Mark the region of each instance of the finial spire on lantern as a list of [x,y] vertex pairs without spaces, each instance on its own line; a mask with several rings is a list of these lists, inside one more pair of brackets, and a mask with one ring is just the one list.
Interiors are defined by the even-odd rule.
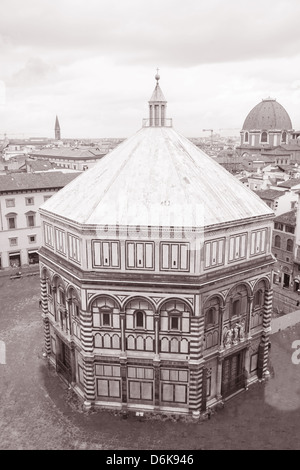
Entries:
[[157,70],[157,72],[155,76],[155,78],[157,82],[157,85],[160,78],[159,72],[159,68],[155,69]]

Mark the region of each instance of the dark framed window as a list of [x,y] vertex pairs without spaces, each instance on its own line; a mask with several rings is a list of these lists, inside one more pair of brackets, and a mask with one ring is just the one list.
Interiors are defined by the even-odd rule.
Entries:
[[275,247],[280,248],[281,246],[281,237],[278,235],[275,236],[275,241],[274,243]]
[[143,311],[138,310],[138,311],[135,312],[135,324],[136,328],[144,328],[144,315],[145,315]]
[[281,230],[282,232],[283,228],[283,224],[279,223],[280,222],[275,222],[274,227],[276,230]]
[[179,330],[180,328],[179,322],[180,323],[179,321],[180,319],[178,315],[171,315],[170,318],[170,329],[173,330]]
[[268,140],[268,135],[266,131],[265,131],[261,133],[261,141],[262,143],[266,143]]
[[205,323],[205,327],[208,328],[209,328],[213,326],[217,323],[217,313],[216,308],[212,307],[211,308],[210,307],[206,313]]
[[17,214],[15,213],[10,213],[6,215],[7,221],[8,230],[9,229],[16,229],[17,227]]
[[27,223],[27,227],[34,227],[35,225],[35,212],[28,212],[24,215],[26,215]]
[[58,291],[58,300],[61,305],[65,305],[65,292],[61,289],[63,288],[59,288]]
[[287,225],[285,227],[285,232],[286,232],[294,234],[295,230],[295,228],[291,226]]
[[232,301],[231,308],[231,317],[234,317],[239,315],[241,310],[241,300],[239,299],[235,299]]
[[253,303],[254,307],[259,307],[263,305],[263,292],[260,288],[259,290],[255,292],[254,297],[254,301]]
[[288,238],[287,243],[286,250],[290,252],[294,251],[293,250],[293,240],[289,239]]
[[26,197],[25,200],[25,204],[28,205],[34,205],[34,198],[32,197]]
[[102,316],[102,322],[103,326],[110,326],[110,313],[103,313]]

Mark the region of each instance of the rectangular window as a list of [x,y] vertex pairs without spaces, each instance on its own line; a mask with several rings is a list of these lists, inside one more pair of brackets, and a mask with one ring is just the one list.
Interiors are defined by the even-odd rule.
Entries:
[[17,246],[17,240],[19,239],[15,238],[9,238],[9,245],[12,246]]
[[153,399],[153,383],[151,382],[134,381],[130,380],[129,383],[129,397],[130,399],[141,400],[145,400],[152,401]]
[[65,255],[66,255],[66,236],[65,232],[57,228],[55,228],[55,232],[56,250],[59,252]]
[[16,227],[16,216],[9,216],[8,218],[7,216],[8,225],[8,229],[15,229]]
[[252,231],[251,235],[251,239],[250,254],[252,256],[258,255],[264,253],[266,250],[266,241],[267,229],[261,229],[263,230]]
[[120,398],[121,395],[120,380],[119,380],[98,379],[97,380],[97,395],[99,396],[116,398]]
[[15,199],[11,198],[10,199],[6,199],[5,201],[6,203],[6,207],[15,207]]
[[229,242],[229,262],[235,261],[246,257],[246,237],[247,235],[248,234],[245,233],[236,235],[230,237]]
[[28,205],[34,205],[34,198],[32,197],[26,197],[25,200],[25,204]]
[[276,230],[280,230],[283,231],[283,224],[279,223],[280,222],[276,222],[274,223],[274,227]]
[[69,258],[79,263],[81,262],[81,255],[80,246],[80,242],[79,238],[73,235],[69,234],[68,235],[68,246]]
[[183,404],[187,403],[187,387],[186,385],[166,383],[162,383],[161,388],[162,401],[167,402],[177,403],[181,403]]
[[36,235],[29,235],[28,238],[28,242],[31,243],[36,243]]
[[224,264],[224,255],[225,239],[224,238],[205,242],[204,254],[205,258],[205,268],[207,268],[217,266]]
[[154,242],[126,242],[126,269],[154,269]]
[[50,225],[46,223],[44,223],[44,234],[45,244],[53,248],[54,247],[53,236],[53,226]]
[[189,271],[189,254],[190,252],[188,243],[168,243],[162,242],[160,251],[161,257],[161,269],[164,270]]
[[291,233],[294,234],[295,230],[295,228],[291,226],[286,225],[285,228],[285,232]]
[[35,225],[35,214],[28,214],[26,215],[27,221],[27,227],[34,227]]
[[173,369],[161,369],[161,380],[163,381],[182,382],[187,382],[188,380],[188,372],[187,370]]
[[126,269],[154,269],[154,242],[141,242],[131,241],[126,243]]
[[116,365],[112,365],[96,364],[96,375],[101,376],[120,377],[120,366]]
[[109,267],[116,268],[120,267],[120,247],[118,241],[99,241],[94,240],[92,243],[92,251],[93,267]]
[[132,367],[129,366],[127,370],[127,374],[128,378],[148,379],[153,379],[154,377],[154,373],[152,368]]

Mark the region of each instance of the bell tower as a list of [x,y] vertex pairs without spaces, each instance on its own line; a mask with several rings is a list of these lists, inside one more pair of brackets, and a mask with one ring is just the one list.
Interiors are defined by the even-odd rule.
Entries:
[[59,121],[57,116],[56,115],[55,126],[55,140],[61,140],[61,134]]

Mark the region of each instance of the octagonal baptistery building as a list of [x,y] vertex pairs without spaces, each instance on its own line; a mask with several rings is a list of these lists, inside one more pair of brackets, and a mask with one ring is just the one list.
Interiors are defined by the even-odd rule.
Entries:
[[272,150],[281,145],[289,144],[292,138],[293,129],[291,120],[288,113],[283,106],[274,99],[270,98],[267,98],[258,103],[248,114],[244,122],[243,127],[240,133],[241,137],[241,143],[236,149],[239,155],[244,156],[249,156],[259,154],[263,151]]
[[185,413],[197,417],[207,409],[243,390],[267,374],[267,367],[272,295],[270,271],[273,260],[271,253],[271,227],[274,214],[262,200],[212,159],[173,129],[171,119],[166,118],[166,103],[156,75],[157,84],[149,103],[149,118],[145,119],[142,128],[99,161],[95,166],[78,177],[40,207],[43,229],[43,245],[40,250],[41,291],[44,327],[45,352],[57,371],[82,399],[86,408],[98,406],[128,411]]

